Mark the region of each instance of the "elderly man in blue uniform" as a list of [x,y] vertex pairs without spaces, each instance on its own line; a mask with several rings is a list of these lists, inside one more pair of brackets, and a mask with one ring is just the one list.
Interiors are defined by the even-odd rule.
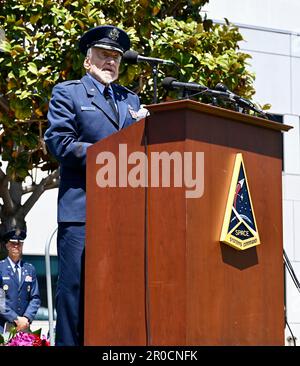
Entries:
[[126,88],[114,83],[118,77],[120,63],[124,52],[130,48],[130,40],[126,32],[114,26],[99,26],[88,31],[80,38],[79,47],[85,57],[83,66],[86,70],[86,75],[80,80],[73,80],[60,83],[54,87],[49,107],[48,118],[49,125],[44,137],[48,148],[60,163],[60,184],[58,198],[58,237],[57,241],[59,264],[59,273],[56,300],[57,319],[56,326],[56,345],[69,346],[83,345],[83,285],[86,207],[86,152],[88,147],[98,141],[126,127],[135,122],[140,106],[139,98],[136,94]]
[[6,243],[8,254],[7,258],[0,262],[0,288],[2,291],[3,306],[0,310],[0,333],[3,333],[5,327],[8,330],[11,326],[15,326],[18,331],[26,331],[34,318],[41,304],[37,279],[35,269],[32,264],[21,261],[22,256],[23,242],[26,236],[26,232],[19,230],[12,230],[4,235],[3,239]]

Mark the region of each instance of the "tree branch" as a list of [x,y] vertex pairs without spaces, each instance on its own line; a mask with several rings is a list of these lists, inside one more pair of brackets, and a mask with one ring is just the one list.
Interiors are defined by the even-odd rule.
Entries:
[[14,204],[9,192],[9,188],[8,186],[9,180],[7,176],[3,171],[4,170],[0,169],[0,196],[2,197],[3,201],[4,211],[7,213],[12,213],[14,209]]
[[[57,169],[51,174],[47,177],[41,180],[41,181],[38,185],[34,186],[32,186],[32,193],[30,196],[21,208],[25,217],[34,205],[45,190],[48,189],[55,187],[57,184],[56,180],[58,180],[59,174],[59,170]],[[26,192],[22,191],[24,192],[22,193],[28,193]]]
[[11,181],[9,190],[10,196],[13,202],[14,206],[21,206],[22,192],[22,182],[19,182]]
[[[45,184],[44,189],[45,191],[50,189],[57,188],[58,188],[59,184],[59,177],[56,177],[56,178],[52,180]],[[28,185],[24,187],[23,186],[22,194],[26,194],[29,193],[34,192],[37,186],[36,184],[31,184],[33,185]]]
[[4,112],[8,113],[9,111],[9,105],[7,101],[3,96],[4,95],[0,93],[0,110],[1,108]]

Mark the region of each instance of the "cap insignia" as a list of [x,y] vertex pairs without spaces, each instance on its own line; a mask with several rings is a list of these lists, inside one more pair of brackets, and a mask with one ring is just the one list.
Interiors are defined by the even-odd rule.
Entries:
[[119,38],[119,36],[120,32],[116,29],[115,28],[111,30],[110,29],[110,33],[109,31],[108,37],[115,41]]

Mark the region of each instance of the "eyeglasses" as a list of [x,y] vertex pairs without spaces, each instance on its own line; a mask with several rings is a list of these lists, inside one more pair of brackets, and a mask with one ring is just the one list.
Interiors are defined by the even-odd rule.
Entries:
[[106,51],[101,49],[97,53],[97,57],[102,60],[106,60],[110,59],[116,62],[116,63],[120,63],[122,57],[119,53],[115,52],[114,53],[110,51]]

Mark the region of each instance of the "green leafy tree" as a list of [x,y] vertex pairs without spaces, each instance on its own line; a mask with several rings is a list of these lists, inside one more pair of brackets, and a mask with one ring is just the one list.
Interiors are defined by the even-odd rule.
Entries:
[[[237,28],[229,24],[217,25],[200,15],[201,8],[208,0],[42,0],[0,0],[0,111],[1,135],[0,140],[3,165],[0,171],[0,195],[3,201],[0,212],[0,234],[9,225],[24,226],[27,213],[45,190],[57,186],[58,179],[57,164],[48,153],[43,140],[43,134],[46,127],[46,118],[52,87],[57,83],[65,80],[81,78],[84,73],[82,66],[83,58],[78,49],[78,41],[83,32],[94,26],[105,24],[113,24],[127,31],[132,41],[132,49],[142,54],[173,60],[179,67],[159,66],[158,83],[166,76],[172,76],[180,80],[198,82],[213,88],[218,82],[223,82],[232,90],[242,96],[249,98],[254,94],[253,83],[254,76],[247,70],[247,60],[250,56],[239,51],[238,42],[243,39]],[[138,92],[144,104],[151,103],[153,96],[153,85],[152,70],[149,64],[121,65],[119,82]],[[160,102],[168,97],[166,92],[159,87],[158,92]],[[44,179],[37,180],[36,169],[44,172]],[[21,205],[21,199],[24,194],[32,192],[29,198]]]

